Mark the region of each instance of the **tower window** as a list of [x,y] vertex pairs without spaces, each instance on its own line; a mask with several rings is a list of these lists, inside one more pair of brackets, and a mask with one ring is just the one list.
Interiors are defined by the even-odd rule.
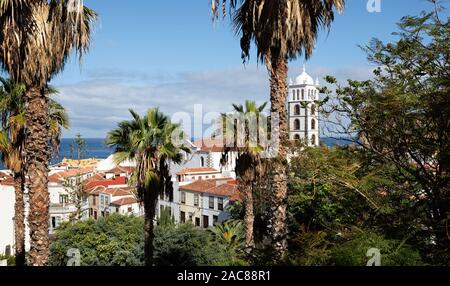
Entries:
[[311,142],[312,145],[316,145],[316,136],[314,135],[312,135]]
[[296,134],[295,136],[294,134],[294,140],[300,140],[300,135]]
[[300,105],[295,105],[294,112],[294,114],[298,116],[299,114],[300,116]]
[[300,130],[300,120],[296,119],[294,122],[294,129],[296,130]]
[[316,106],[313,104],[311,107],[311,115],[314,116],[315,116],[316,112]]
[[204,167],[205,167],[205,161],[204,157],[201,157],[201,166]]
[[311,129],[314,130],[316,129],[316,121],[317,120],[313,119],[311,121]]
[[301,93],[302,95],[302,100],[304,100],[305,95],[305,91],[303,88]]

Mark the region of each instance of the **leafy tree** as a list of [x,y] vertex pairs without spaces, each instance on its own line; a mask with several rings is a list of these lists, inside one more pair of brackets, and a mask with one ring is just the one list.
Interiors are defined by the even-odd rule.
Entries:
[[261,136],[264,132],[263,127],[268,122],[262,114],[266,106],[266,103],[258,107],[254,101],[246,101],[245,106],[233,104],[234,112],[231,114],[222,114],[222,132],[227,142],[226,146],[232,141],[234,147],[226,147],[224,151],[222,162],[228,162],[227,157],[230,152],[238,152],[235,170],[236,172],[239,192],[243,198],[245,210],[244,214],[245,230],[245,243],[246,251],[249,255],[255,246],[254,237],[254,223],[255,219],[254,210],[254,193],[258,187],[258,185],[262,185],[263,180],[266,169],[266,162],[261,155],[265,147],[265,142],[260,142]]
[[374,248],[380,251],[381,266],[419,266],[424,265],[418,251],[413,249],[408,245],[401,241],[391,240],[386,239],[382,236],[372,233],[367,233],[349,241],[338,245],[332,248],[329,260],[327,262],[328,265],[337,266],[366,266],[370,258],[367,256],[368,250]]
[[[16,265],[21,266],[25,265],[25,208],[24,204],[25,182],[24,158],[23,154],[25,139],[25,104],[24,95],[26,91],[24,85],[16,84],[10,79],[0,78],[1,85],[0,90],[0,113],[2,114],[0,120],[1,125],[0,130],[0,152],[4,163],[13,173],[15,192],[15,243],[15,256]],[[59,148],[60,137],[62,128],[68,128],[68,121],[67,114],[64,108],[54,100],[50,99],[49,103],[50,135],[50,147],[55,150]],[[51,96],[58,92],[54,89],[50,87],[47,91]]]
[[106,218],[101,218],[97,221],[91,220],[74,223],[64,223],[55,231],[55,239],[51,245],[50,265],[59,266],[65,266],[70,258],[67,255],[69,249],[78,249],[81,255],[81,260],[80,262],[82,266],[135,266],[142,265],[144,260],[143,253],[144,236],[142,219],[114,214]]
[[287,80],[288,72],[288,60],[296,58],[300,54],[304,54],[307,59],[312,55],[320,27],[329,27],[334,19],[334,7],[341,11],[344,7],[344,0],[332,0],[328,1],[316,0],[299,0],[277,1],[253,0],[211,0],[212,11],[215,18],[218,17],[221,2],[225,14],[227,3],[233,12],[233,24],[237,33],[241,36],[242,59],[249,59],[251,43],[255,43],[259,60],[265,64],[270,76],[270,93],[271,111],[279,117],[279,126],[272,126],[273,134],[277,134],[279,144],[276,158],[272,160],[271,165],[272,171],[271,184],[273,192],[272,199],[272,244],[274,252],[274,263],[280,262],[286,254],[286,211],[287,207],[285,202],[287,197],[286,162],[287,155],[286,148],[288,144],[288,130],[287,113],[285,105],[288,92]]
[[171,123],[169,118],[163,114],[157,109],[150,109],[144,117],[140,117],[136,112],[130,110],[133,120],[119,123],[118,128],[108,133],[107,140],[107,144],[111,147],[116,147],[115,159],[118,163],[127,160],[132,160],[136,161],[136,170],[133,174],[133,179],[136,184],[137,193],[138,197],[143,204],[145,213],[145,248],[146,266],[153,266],[153,258],[154,222],[157,200],[160,195],[165,195],[172,197],[173,187],[169,167],[169,162],[180,163],[182,159],[182,151],[189,153],[191,150],[182,145],[178,146],[174,139],[178,140],[182,138],[183,134],[179,129],[179,125]]
[[48,82],[64,68],[66,62],[74,50],[78,52],[80,56],[86,51],[90,43],[91,27],[97,15],[94,11],[82,6],[77,11],[70,5],[70,1],[56,0],[49,1],[33,0],[1,0],[0,5],[0,64],[8,73],[14,83],[23,83],[27,89],[24,96],[26,110],[25,119],[27,128],[24,149],[29,180],[29,193],[30,207],[29,222],[31,235],[30,246],[31,265],[40,266],[47,264],[49,252],[48,223],[49,215],[48,172],[49,154],[48,146],[49,132],[48,95],[46,91]]
[[[450,59],[449,53],[450,27],[449,18],[441,18],[440,13],[444,11],[437,1],[433,1],[437,7],[431,12],[425,12],[418,16],[406,16],[399,22],[398,41],[386,44],[376,39],[363,49],[367,52],[369,61],[379,67],[374,72],[374,80],[360,81],[349,80],[346,86],[341,85],[332,77],[328,77],[327,81],[336,87],[336,99],[329,103],[329,111],[349,119],[349,124],[335,126],[336,132],[356,135],[355,143],[365,149],[379,160],[393,164],[397,170],[397,176],[410,186],[405,190],[404,197],[412,198],[418,211],[416,216],[420,217],[422,226],[428,233],[429,248],[425,251],[432,254],[430,258],[445,264],[449,262],[450,239],[449,235],[450,203]],[[324,92],[331,93],[330,89]]]

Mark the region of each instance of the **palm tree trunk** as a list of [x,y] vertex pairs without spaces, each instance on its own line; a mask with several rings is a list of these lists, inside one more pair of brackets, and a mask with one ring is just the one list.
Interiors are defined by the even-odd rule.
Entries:
[[15,227],[15,260],[16,266],[25,266],[25,214],[24,191],[24,177],[22,173],[15,173],[14,176],[15,198]]
[[246,238],[245,249],[246,250],[247,254],[251,254],[253,250],[255,245],[254,242],[254,215],[253,196],[251,184],[251,182],[241,186],[244,188],[245,211],[244,219],[245,227],[245,234]]
[[153,244],[154,240],[154,219],[156,211],[156,199],[152,199],[144,202],[145,218],[145,223],[144,227],[145,237],[144,247],[145,265],[147,266],[153,266],[153,262],[154,246]]
[[278,134],[279,140],[278,152],[277,157],[273,158],[271,163],[273,177],[272,180],[272,211],[273,215],[271,223],[272,227],[271,231],[274,263],[279,263],[284,259],[287,248],[286,233],[287,235],[286,222],[287,196],[287,173],[286,169],[287,163],[287,153],[286,148],[288,141],[288,128],[286,102],[288,91],[287,81],[288,71],[288,65],[287,58],[276,57],[272,59],[267,64],[270,77],[270,90],[271,110],[272,114],[277,114],[279,119],[279,126],[272,126],[272,134]]
[[28,219],[30,230],[30,264],[33,266],[44,266],[48,262],[49,252],[49,234],[48,230],[49,214],[48,172],[48,99],[44,92],[44,88],[30,87],[26,94],[26,124],[27,128],[25,144],[25,151],[27,174],[29,178],[29,190],[30,210]]

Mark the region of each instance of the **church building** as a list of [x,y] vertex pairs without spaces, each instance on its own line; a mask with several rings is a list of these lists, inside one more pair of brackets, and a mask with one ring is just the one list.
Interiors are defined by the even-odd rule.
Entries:
[[293,82],[292,78],[289,83],[288,104],[287,102],[289,127],[289,136],[290,140],[304,140],[310,147],[319,146],[320,141],[319,134],[319,113],[317,103],[319,99],[319,81],[317,77],[316,81],[306,72],[306,68],[304,65],[303,71]]

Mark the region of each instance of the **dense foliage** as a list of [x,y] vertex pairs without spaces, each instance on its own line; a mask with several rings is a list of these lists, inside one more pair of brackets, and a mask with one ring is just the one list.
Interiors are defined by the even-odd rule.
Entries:
[[[139,266],[144,265],[144,222],[142,218],[113,215],[106,218],[102,218],[97,221],[91,220],[74,223],[66,223],[57,229],[55,239],[51,245],[50,264],[56,266],[66,266],[69,260],[68,251],[72,249],[79,249],[81,266]],[[171,223],[158,225],[155,229],[155,238],[154,243],[155,251],[154,256],[155,266],[190,266],[213,265],[238,265],[243,264],[236,250],[228,248],[226,244],[220,241],[209,231],[197,228],[190,224],[184,224],[176,226]]]

